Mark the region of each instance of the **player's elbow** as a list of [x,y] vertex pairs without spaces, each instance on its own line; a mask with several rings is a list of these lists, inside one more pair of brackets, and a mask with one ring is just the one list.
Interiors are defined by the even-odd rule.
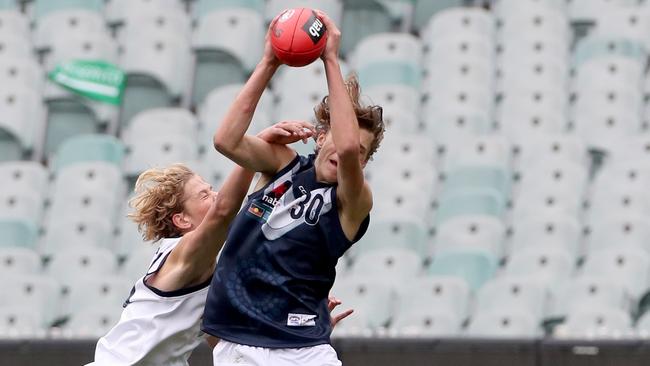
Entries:
[[227,154],[232,152],[236,146],[233,142],[234,139],[228,138],[227,134],[220,130],[218,130],[213,137],[213,145],[216,150],[222,154]]

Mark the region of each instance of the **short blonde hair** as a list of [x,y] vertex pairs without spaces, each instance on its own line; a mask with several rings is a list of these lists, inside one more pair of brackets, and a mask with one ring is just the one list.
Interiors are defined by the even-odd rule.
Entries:
[[172,218],[174,214],[182,212],[184,200],[184,190],[185,184],[195,173],[183,164],[174,164],[165,168],[153,168],[141,173],[135,184],[135,196],[128,202],[135,211],[128,215],[138,226],[138,230],[145,241],[157,241],[164,238],[181,236],[180,230],[174,225]]

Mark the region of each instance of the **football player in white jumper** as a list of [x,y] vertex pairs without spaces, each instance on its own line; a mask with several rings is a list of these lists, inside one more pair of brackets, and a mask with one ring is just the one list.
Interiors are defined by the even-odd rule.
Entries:
[[[238,166],[229,175],[218,193],[199,176],[182,164],[176,164],[165,168],[147,170],[139,176],[135,186],[136,195],[130,202],[135,210],[130,216],[136,223],[145,240],[159,241],[160,245],[147,271],[135,284],[124,304],[124,309],[118,323],[97,342],[94,365],[108,366],[131,365],[187,365],[190,354],[205,338],[199,327],[203,313],[207,292],[215,267],[217,255],[224,243],[230,222],[238,212],[253,177],[253,173]],[[313,126],[304,122],[280,122],[257,135],[269,142],[286,144],[309,138],[313,133]],[[332,319],[336,322],[350,314],[349,310]],[[219,340],[207,338],[208,343],[214,347]],[[332,309],[341,302],[333,298],[331,302]]]

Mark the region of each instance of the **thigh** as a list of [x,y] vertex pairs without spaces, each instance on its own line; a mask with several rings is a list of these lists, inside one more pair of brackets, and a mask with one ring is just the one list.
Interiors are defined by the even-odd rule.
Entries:
[[213,350],[213,364],[216,366],[264,366],[269,365],[268,361],[268,350],[263,348],[246,346],[229,342],[222,339],[219,342]]
[[276,366],[341,366],[342,364],[337,355],[333,347],[328,344],[309,347],[294,349],[279,349],[270,351],[270,361],[269,365]]

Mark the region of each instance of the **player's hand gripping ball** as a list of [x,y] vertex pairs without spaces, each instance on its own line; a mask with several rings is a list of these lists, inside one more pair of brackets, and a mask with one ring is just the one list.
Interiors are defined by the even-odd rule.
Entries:
[[327,31],[325,25],[312,9],[306,8],[296,8],[285,10],[277,16],[271,30],[271,43],[273,51],[280,61],[287,65],[296,67],[308,65],[319,58],[325,47],[327,39]]

